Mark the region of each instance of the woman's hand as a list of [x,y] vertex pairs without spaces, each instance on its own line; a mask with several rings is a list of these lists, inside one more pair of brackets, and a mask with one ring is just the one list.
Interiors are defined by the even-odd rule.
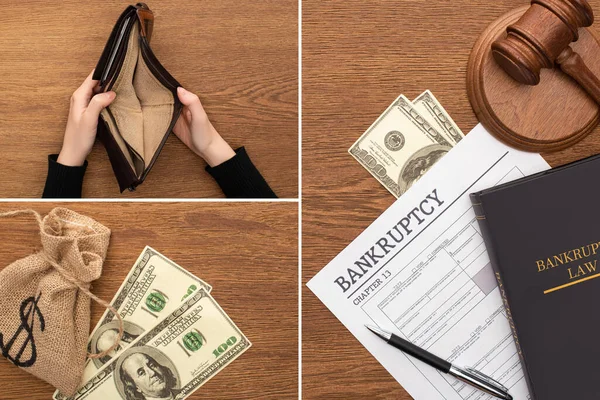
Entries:
[[62,147],[57,160],[58,163],[68,166],[80,166],[84,164],[86,158],[91,151],[96,137],[98,119],[100,112],[112,102],[117,95],[113,92],[107,92],[94,95],[94,89],[99,81],[92,80],[93,70],[83,83],[73,94],[71,98],[69,115]]
[[180,140],[196,154],[203,158],[211,167],[218,165],[232,158],[236,154],[233,150],[218,133],[211,123],[197,95],[186,90],[178,86],[177,93],[179,98],[184,107],[182,112],[174,127],[173,131]]

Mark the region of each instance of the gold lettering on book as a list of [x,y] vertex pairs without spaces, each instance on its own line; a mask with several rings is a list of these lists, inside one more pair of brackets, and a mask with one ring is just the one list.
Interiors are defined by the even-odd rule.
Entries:
[[579,265],[576,270],[573,270],[573,268],[568,268],[569,278],[569,279],[573,279],[578,278],[592,272],[596,272],[596,266],[597,260],[592,261],[594,262],[586,262],[583,266]]
[[538,270],[538,272],[546,271],[559,266],[560,265],[568,264],[574,261],[580,260],[596,254],[600,246],[600,242],[594,242],[596,243],[591,243],[585,246],[578,247],[574,249],[560,253],[545,259],[538,260],[535,262]]
[[498,283],[498,287],[502,298],[507,315],[507,317],[519,356],[521,357],[523,356],[520,344],[518,337],[516,333],[516,329],[510,309],[506,295],[506,292],[501,278],[499,273],[495,271],[495,275]]
[[562,265],[568,264],[575,261],[589,257],[592,255],[596,255],[600,246],[600,242],[595,242],[590,244],[573,249],[542,259],[536,261],[536,264],[538,272],[546,271]]
[[589,244],[571,249],[548,257],[536,260],[535,262],[538,273],[552,270],[560,266],[567,265],[579,261],[576,266],[570,265],[565,270],[568,275],[568,279],[567,283],[563,280],[562,284],[546,290],[543,292],[546,294],[598,277],[600,277],[600,272],[597,271],[597,259],[590,259],[594,256],[596,256],[600,247],[600,242],[594,242]]

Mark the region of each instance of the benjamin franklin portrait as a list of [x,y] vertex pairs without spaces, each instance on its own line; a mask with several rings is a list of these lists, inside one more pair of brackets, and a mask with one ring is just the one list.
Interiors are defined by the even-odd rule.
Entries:
[[[102,326],[97,329],[91,340],[91,348],[94,353],[98,354],[110,348],[115,343],[118,336],[118,321],[112,321]],[[123,335],[116,347],[105,356],[98,359],[92,359],[97,368],[100,368],[114,357],[118,353],[128,346],[132,342],[141,334],[143,333],[143,329],[137,325],[127,321],[124,321],[124,330]]]
[[400,194],[404,193],[440,159],[451,149],[447,146],[437,145],[430,145],[418,151],[410,157],[405,164],[399,176],[398,182],[400,189]]
[[173,365],[164,355],[154,348],[144,347],[129,349],[122,354],[116,367],[115,378],[120,383],[119,388],[124,399],[129,400],[172,400],[180,393],[179,384],[179,379]]

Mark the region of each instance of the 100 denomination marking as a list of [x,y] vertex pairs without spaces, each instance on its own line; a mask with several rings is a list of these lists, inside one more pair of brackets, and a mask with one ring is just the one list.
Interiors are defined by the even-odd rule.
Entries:
[[229,347],[234,345],[237,341],[237,339],[235,336],[231,336],[225,343],[221,344],[218,348],[213,351],[213,354],[217,357],[218,357],[226,351]]

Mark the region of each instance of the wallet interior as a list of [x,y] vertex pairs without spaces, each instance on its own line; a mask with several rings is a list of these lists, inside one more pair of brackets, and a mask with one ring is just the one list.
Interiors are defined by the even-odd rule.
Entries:
[[110,90],[116,92],[116,98],[102,113],[112,135],[138,178],[141,176],[159,148],[161,143],[171,124],[175,105],[174,94],[160,82],[151,72],[143,57],[138,38],[139,26],[139,21],[136,21],[129,34],[126,51],[120,71]]

